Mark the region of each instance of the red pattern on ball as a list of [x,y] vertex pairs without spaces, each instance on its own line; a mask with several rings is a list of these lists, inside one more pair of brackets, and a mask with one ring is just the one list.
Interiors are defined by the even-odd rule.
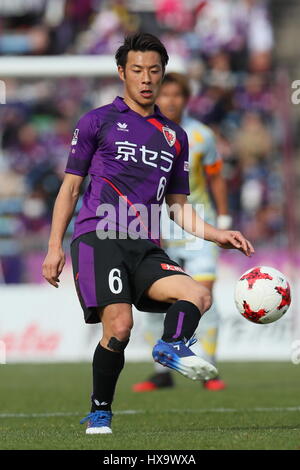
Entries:
[[263,279],[267,279],[271,280],[273,279],[270,275],[266,273],[262,273],[260,267],[256,267],[258,268],[255,268],[248,273],[244,275],[239,279],[242,280],[247,280],[248,282],[248,288],[251,289],[252,289],[254,284],[256,280]]
[[280,304],[277,308],[278,310],[285,306],[289,306],[291,302],[290,286],[287,282],[287,288],[284,288],[279,286],[275,287],[275,289],[282,297],[281,303]]
[[263,309],[261,309],[258,311],[257,312],[252,310],[249,304],[245,301],[243,302],[244,312],[243,311],[242,314],[245,318],[254,322],[258,322],[260,318],[261,318],[266,315],[267,311]]

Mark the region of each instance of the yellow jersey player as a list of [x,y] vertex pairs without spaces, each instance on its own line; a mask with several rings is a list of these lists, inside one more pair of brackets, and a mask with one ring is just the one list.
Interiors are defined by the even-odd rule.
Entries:
[[[159,97],[157,101],[162,113],[182,127],[187,132],[189,143],[189,166],[190,192],[189,201],[202,212],[201,216],[209,223],[223,229],[227,229],[231,224],[231,218],[228,212],[226,183],[222,175],[222,160],[217,152],[214,134],[206,125],[188,115],[185,110],[190,95],[190,91],[187,78],[183,75],[176,73],[170,73],[165,75]],[[218,246],[185,233],[175,224],[170,228],[170,220],[165,210],[162,214],[162,233],[164,247],[171,259],[175,259],[184,269],[191,276],[212,291],[215,279],[218,255]],[[191,348],[205,356],[210,363],[216,364],[216,349],[219,318],[215,304],[207,311],[196,331],[194,342]],[[148,380],[134,385],[133,390],[138,392],[149,391],[165,387],[172,387],[174,384],[171,372],[156,362],[155,373]],[[150,344],[154,344],[156,339],[160,337],[163,326],[163,315],[146,314],[145,319],[146,338]],[[225,388],[224,381],[218,378],[202,382],[205,388],[211,390],[221,390]]]

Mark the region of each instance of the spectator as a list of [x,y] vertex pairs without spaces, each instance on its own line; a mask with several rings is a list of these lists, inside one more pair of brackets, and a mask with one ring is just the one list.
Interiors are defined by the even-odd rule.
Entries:
[[261,165],[263,169],[271,158],[272,146],[272,135],[264,124],[259,114],[252,112],[247,112],[243,117],[240,130],[237,133],[234,144],[234,148],[240,160],[241,165],[244,170]]

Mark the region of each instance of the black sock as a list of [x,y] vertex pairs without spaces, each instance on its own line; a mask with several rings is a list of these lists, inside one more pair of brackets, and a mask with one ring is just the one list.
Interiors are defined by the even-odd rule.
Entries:
[[179,300],[173,304],[169,308],[166,313],[164,324],[164,330],[162,340],[168,342],[174,342],[182,340],[186,341],[191,338],[195,331],[198,325],[201,315],[200,311],[192,302]]
[[93,359],[93,385],[92,404],[91,411],[102,410],[111,411],[111,405],[113,400],[116,384],[120,373],[124,366],[124,352],[114,352],[103,347],[102,347],[99,342],[96,348]]

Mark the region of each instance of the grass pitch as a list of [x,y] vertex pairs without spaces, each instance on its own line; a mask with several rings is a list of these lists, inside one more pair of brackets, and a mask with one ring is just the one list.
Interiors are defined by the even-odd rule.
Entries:
[[74,364],[9,364],[0,366],[0,449],[39,449],[172,450],[233,449],[300,449],[300,367],[287,363],[219,363],[219,371],[229,387],[224,391],[212,392],[204,390],[201,385],[176,374],[176,389],[136,394],[130,390],[132,384],[145,378],[154,371],[151,363],[127,364],[120,378],[114,404],[113,435],[85,436],[85,425],[80,425],[79,420],[89,412],[89,398],[91,387],[91,365],[84,363]]

